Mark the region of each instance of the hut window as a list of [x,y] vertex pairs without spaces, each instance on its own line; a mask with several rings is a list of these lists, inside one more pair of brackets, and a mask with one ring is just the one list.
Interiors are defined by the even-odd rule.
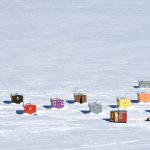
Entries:
[[62,105],[65,103],[62,101],[61,104]]
[[111,113],[111,118],[114,119],[114,115],[115,114]]
[[17,95],[17,100],[19,100],[19,97]]
[[54,100],[53,105],[56,105],[56,102]]
[[119,113],[119,118],[122,119],[122,113]]

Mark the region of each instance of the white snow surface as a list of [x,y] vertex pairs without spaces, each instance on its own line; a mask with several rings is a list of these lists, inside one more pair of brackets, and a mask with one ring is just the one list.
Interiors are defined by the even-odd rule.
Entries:
[[[128,122],[125,124],[111,123],[107,121],[110,111],[114,109],[108,105],[116,105],[116,96],[126,96],[133,100],[137,100],[137,92],[150,90],[132,88],[137,85],[138,80],[150,80],[150,1],[146,0],[49,0],[1,0],[0,3],[0,101],[0,149],[3,150],[97,150],[148,150],[150,146],[150,122],[143,121],[149,116],[150,104],[132,104],[132,108],[128,109]],[[103,104],[103,112],[97,115],[89,114],[83,114],[80,110],[88,110],[88,104],[79,105],[65,103],[65,109],[54,110],[44,108],[43,105],[50,105],[50,97],[58,97],[66,100],[73,99],[73,92],[75,88],[88,95],[88,100],[92,102],[97,100]],[[22,109],[22,104],[18,105],[13,104],[4,104],[3,100],[10,100],[10,92],[15,92],[23,94],[25,103],[37,103],[37,116],[31,115],[17,115],[15,112]]]

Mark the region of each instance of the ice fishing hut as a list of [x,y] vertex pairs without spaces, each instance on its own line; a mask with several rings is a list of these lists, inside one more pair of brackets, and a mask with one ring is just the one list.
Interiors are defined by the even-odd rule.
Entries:
[[17,94],[11,94],[11,101],[12,103],[21,104],[19,103],[23,102],[23,95],[20,95],[16,93]]
[[90,112],[97,114],[102,112],[102,104],[101,104],[97,102],[93,102],[88,104]]
[[25,104],[24,107],[24,113],[32,114],[36,113],[36,105],[34,104],[27,103],[29,104]]
[[127,121],[127,111],[125,110],[114,110],[110,112],[110,121],[118,123],[126,123]]
[[125,97],[121,97],[123,98],[117,98],[117,103],[118,107],[127,108],[131,107],[131,100]]
[[58,108],[59,109],[64,107],[64,100],[57,98],[52,99],[52,97],[50,101],[51,101],[51,107],[54,108]]
[[143,103],[147,102],[150,102],[150,93],[146,93],[142,92],[143,93],[137,93],[137,95],[139,102],[145,102]]
[[75,102],[81,103],[80,104],[88,102],[87,101],[87,95],[80,93],[74,93],[74,98]]
[[150,88],[150,81],[138,81],[138,86],[141,88]]

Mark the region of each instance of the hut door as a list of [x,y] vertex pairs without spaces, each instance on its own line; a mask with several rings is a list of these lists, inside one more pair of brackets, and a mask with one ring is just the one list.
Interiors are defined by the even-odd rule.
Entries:
[[30,105],[29,110],[32,111],[32,107]]
[[121,111],[119,114],[119,119],[122,119],[123,117],[123,115]]
[[18,95],[16,98],[16,102],[19,103],[20,101],[20,97]]
[[82,105],[82,95],[80,98],[80,102]]
[[115,122],[118,122],[118,116],[119,116],[118,112],[115,112],[115,120],[114,118]]

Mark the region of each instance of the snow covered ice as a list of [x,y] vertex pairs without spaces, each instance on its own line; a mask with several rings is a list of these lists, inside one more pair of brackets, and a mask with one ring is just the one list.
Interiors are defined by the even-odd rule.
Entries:
[[[108,105],[116,105],[116,96],[127,96],[133,100],[137,100],[137,92],[140,90],[132,87],[138,85],[138,80],[150,80],[150,29],[150,2],[147,0],[110,0],[42,0],[15,0],[11,1],[7,0],[0,0],[0,101],[0,149],[5,150],[108,150],[147,150],[150,146],[150,122],[143,121],[150,116],[150,104],[132,103],[132,109],[128,109],[128,120],[127,124],[110,123],[106,120],[109,118],[109,113],[112,109]],[[87,94],[90,101],[100,101],[103,106],[103,112],[97,115],[85,114],[80,110],[88,110],[88,104],[80,105],[65,103],[65,110],[53,110],[44,108],[43,105],[50,105],[50,97],[57,97],[65,99],[73,99],[73,91],[75,87]],[[21,115],[15,114],[16,110],[23,110],[22,105],[3,104],[4,100],[10,101],[10,92],[15,92],[23,94],[25,103],[33,103],[37,104],[37,116]]]

